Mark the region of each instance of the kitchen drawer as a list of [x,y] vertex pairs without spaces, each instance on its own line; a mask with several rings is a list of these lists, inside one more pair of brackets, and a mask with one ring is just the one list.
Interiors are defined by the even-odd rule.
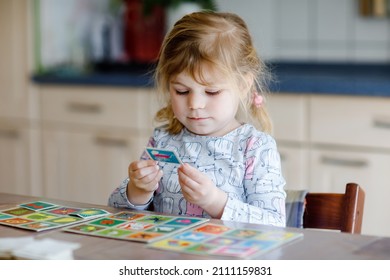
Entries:
[[57,122],[82,125],[92,125],[116,127],[122,127],[134,129],[151,129],[144,126],[151,126],[155,108],[155,104],[151,102],[154,98],[151,91],[147,89],[140,89],[136,88],[132,89],[127,88],[121,89],[116,88],[94,87],[88,88],[82,87],[78,88],[72,87],[46,86],[42,86],[40,90],[41,98],[42,119],[45,123],[52,122]]
[[388,201],[390,194],[390,190],[389,186],[390,178],[389,168],[390,164],[390,154],[381,151],[375,152],[349,151],[342,147],[315,148],[311,150],[309,163],[310,169],[308,173],[310,180],[309,191],[316,192],[344,192],[345,184],[349,182],[356,182],[363,188],[366,194],[365,201],[362,234],[388,236],[390,236],[390,205]]
[[277,141],[306,142],[308,138],[307,131],[308,123],[307,125],[308,115],[308,98],[306,95],[298,94],[282,94],[277,93],[269,95],[267,102],[267,108],[273,124],[274,135]]
[[312,143],[333,144],[337,144],[360,147],[381,148],[390,148],[390,98],[370,97],[336,96],[331,96],[311,96],[310,103],[310,112],[311,116],[310,123],[310,135]]

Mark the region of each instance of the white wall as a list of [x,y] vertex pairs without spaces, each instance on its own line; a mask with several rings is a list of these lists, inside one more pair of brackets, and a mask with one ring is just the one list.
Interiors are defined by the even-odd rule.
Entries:
[[369,62],[390,62],[390,17],[384,18],[369,18],[360,16],[358,10],[359,0],[217,0],[218,10],[223,11],[229,11],[237,13],[246,21],[253,36],[255,44],[263,58],[269,60],[299,60],[322,61]]

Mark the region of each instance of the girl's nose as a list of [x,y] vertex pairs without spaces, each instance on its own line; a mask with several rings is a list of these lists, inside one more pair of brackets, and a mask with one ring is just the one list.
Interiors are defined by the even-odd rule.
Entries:
[[199,93],[191,92],[188,96],[188,104],[189,108],[193,110],[197,109],[201,109],[205,108],[206,102],[206,98],[203,94]]

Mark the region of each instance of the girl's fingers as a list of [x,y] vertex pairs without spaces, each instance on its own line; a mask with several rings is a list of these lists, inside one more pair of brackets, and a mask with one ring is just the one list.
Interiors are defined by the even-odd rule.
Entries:
[[163,173],[160,169],[156,161],[152,160],[143,160],[137,161],[131,163],[128,168],[129,179],[133,182],[134,186],[140,189],[143,189],[147,191],[154,191],[158,187],[158,183],[161,178]]
[[159,169],[159,167],[155,161],[151,160],[148,160],[144,161],[140,161],[134,162],[129,165],[129,176],[133,179],[141,180],[142,178],[147,177],[156,173]]
[[160,170],[156,172],[140,179],[131,179],[134,184],[137,188],[143,189],[147,191],[153,191],[157,189],[158,185],[158,183],[163,175],[163,172]]
[[156,166],[157,164],[157,162],[153,160],[138,160],[140,161],[135,161],[131,163],[130,164],[128,170],[129,168],[129,172],[131,171],[133,172],[138,170],[139,169],[146,167],[152,166]]
[[184,185],[195,187],[203,182],[202,179],[204,175],[204,174],[200,172],[200,171],[186,163],[182,165],[181,165],[178,170],[179,178]]
[[179,184],[184,187],[190,187],[195,183],[193,179],[181,168],[179,168],[178,173]]

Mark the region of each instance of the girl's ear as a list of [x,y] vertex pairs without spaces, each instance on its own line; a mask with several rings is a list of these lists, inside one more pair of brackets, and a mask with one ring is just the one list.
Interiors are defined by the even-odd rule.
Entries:
[[246,74],[245,75],[245,84],[243,90],[245,90],[245,92],[247,92],[253,87],[254,79],[253,75],[252,73],[248,73]]
[[253,88],[254,82],[254,78],[253,74],[249,73],[247,73],[246,75],[245,73],[243,84],[240,89],[243,93],[247,93],[247,98],[251,98],[251,93]]

